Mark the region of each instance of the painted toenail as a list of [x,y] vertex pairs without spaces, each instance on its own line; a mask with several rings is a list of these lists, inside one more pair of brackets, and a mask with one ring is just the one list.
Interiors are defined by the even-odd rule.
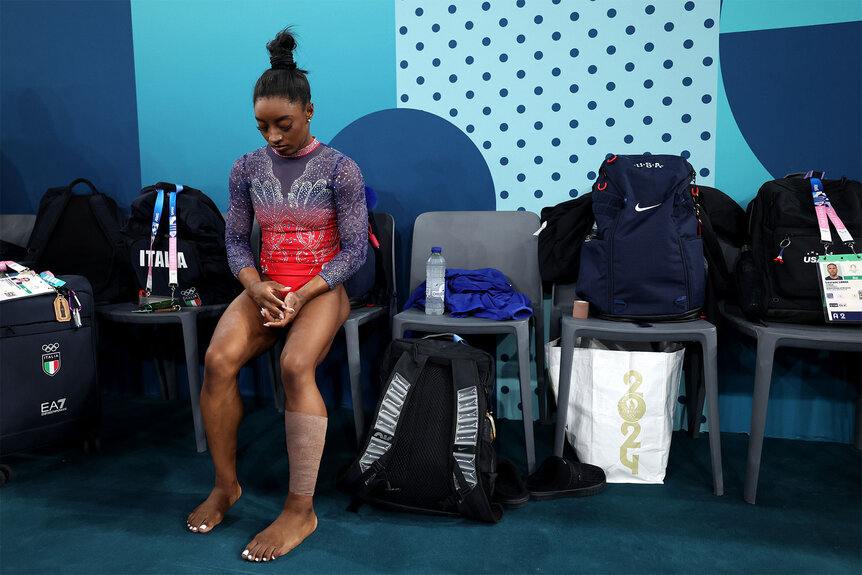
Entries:
[[269,558],[265,557],[263,559],[264,562],[268,561],[268,559]]
[[200,529],[206,529],[207,527],[207,525],[206,524],[202,524],[200,527]]
[[242,554],[243,557],[245,557],[249,555],[249,550],[247,549],[245,549]]
[[260,561],[260,558],[255,558],[255,561],[258,562]]

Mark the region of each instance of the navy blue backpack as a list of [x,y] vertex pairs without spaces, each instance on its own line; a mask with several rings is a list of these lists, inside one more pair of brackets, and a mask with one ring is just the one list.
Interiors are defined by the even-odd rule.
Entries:
[[582,246],[577,290],[578,296],[589,302],[595,315],[612,319],[660,320],[697,319],[704,304],[707,277],[697,209],[697,189],[694,185],[695,171],[683,157],[668,155],[620,155],[604,160],[593,188],[593,210],[596,225]]

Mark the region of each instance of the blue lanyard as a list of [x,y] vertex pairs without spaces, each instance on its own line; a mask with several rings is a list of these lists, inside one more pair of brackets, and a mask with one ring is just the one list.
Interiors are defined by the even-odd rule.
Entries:
[[[183,190],[183,185],[176,185],[176,191],[168,192],[169,206],[169,284],[172,294],[178,285],[177,260],[177,246],[176,195]],[[164,190],[158,189],[154,208],[148,261],[148,272],[146,286],[146,293],[148,297],[152,292],[152,271],[154,256],[153,249],[162,214],[164,198]]]

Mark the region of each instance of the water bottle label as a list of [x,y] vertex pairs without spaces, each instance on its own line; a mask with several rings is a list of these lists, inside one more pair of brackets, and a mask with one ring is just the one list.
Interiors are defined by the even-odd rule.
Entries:
[[436,297],[443,298],[445,290],[445,284],[441,283],[433,283],[426,286],[426,298]]

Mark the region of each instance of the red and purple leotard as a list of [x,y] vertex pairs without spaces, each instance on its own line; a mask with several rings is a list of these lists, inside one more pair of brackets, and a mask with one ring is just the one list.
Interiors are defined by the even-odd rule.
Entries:
[[255,259],[249,241],[253,218],[257,218],[262,234],[260,272],[295,291],[319,274],[332,289],[351,276],[361,265],[366,258],[368,221],[364,190],[364,181],[358,166],[346,156],[314,139],[309,145],[289,156],[279,156],[268,145],[244,155],[234,163],[229,179],[229,206],[226,221],[226,243],[228,262],[235,276],[245,267],[255,267]]

